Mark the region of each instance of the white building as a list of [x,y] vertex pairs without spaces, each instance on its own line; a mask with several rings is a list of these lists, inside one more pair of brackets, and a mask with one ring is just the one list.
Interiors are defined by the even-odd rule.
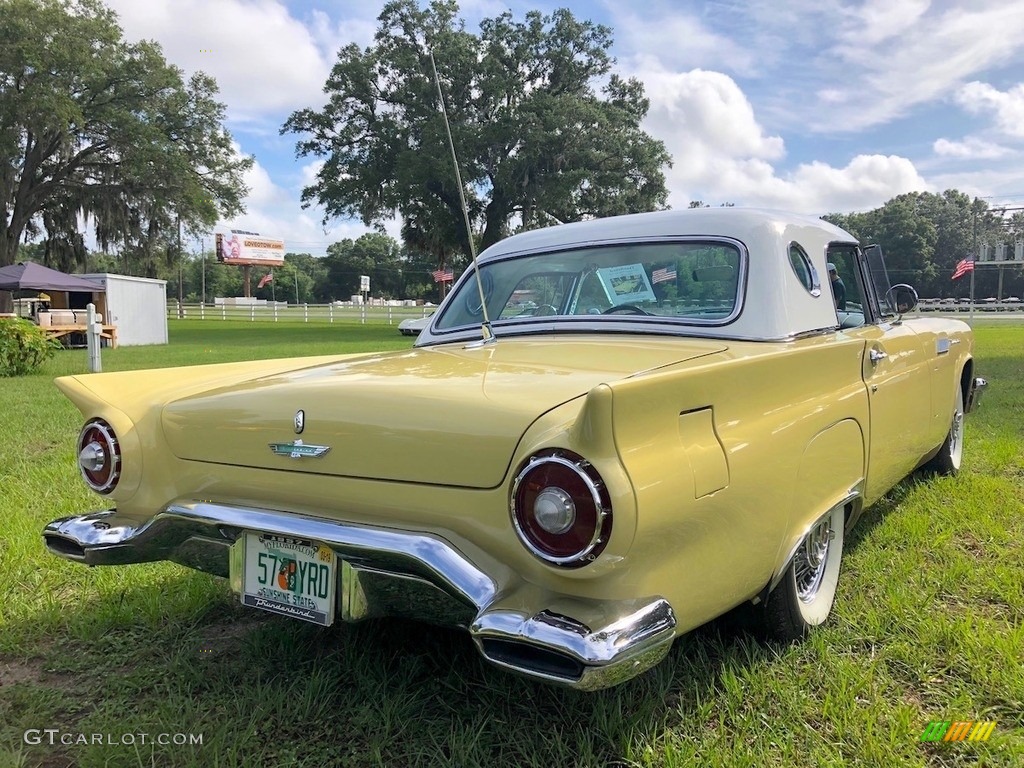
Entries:
[[146,278],[105,273],[80,275],[85,278],[101,284],[106,288],[105,294],[99,294],[101,303],[96,309],[103,314],[103,323],[117,325],[117,340],[119,346],[168,344],[168,331],[166,307],[166,281]]

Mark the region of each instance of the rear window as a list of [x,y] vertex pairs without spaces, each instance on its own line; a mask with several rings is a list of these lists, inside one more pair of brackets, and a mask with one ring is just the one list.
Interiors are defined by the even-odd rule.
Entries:
[[[634,319],[639,322],[668,321],[689,324],[719,324],[729,321],[738,313],[744,265],[740,249],[731,242],[660,242],[580,248],[511,258],[483,265],[480,274],[489,316],[495,325],[543,320],[547,324],[561,321]],[[438,330],[452,330],[481,322],[480,295],[475,278],[462,281],[434,327]]]

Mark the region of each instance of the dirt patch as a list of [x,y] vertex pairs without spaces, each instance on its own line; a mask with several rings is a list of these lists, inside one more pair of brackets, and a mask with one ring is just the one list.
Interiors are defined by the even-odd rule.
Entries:
[[41,659],[12,659],[0,657],[0,688],[22,684],[41,686],[66,691],[75,691],[79,689],[78,681],[70,675],[47,671]]
[[986,554],[986,548],[984,543],[968,532],[959,537],[957,543],[962,550],[974,557],[981,560]]
[[0,688],[25,683],[38,683],[41,676],[41,666],[38,662],[10,661],[0,660]]
[[196,632],[196,643],[197,653],[201,656],[216,656],[234,652],[238,650],[247,636],[258,630],[269,618],[256,613],[254,615],[240,620],[203,626]]

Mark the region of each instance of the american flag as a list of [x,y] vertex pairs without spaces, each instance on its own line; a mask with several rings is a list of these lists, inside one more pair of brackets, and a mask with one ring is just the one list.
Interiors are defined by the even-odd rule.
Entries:
[[652,283],[656,284],[661,282],[672,281],[676,280],[677,276],[676,268],[672,267],[654,269],[651,276]]
[[968,273],[974,271],[974,261],[971,259],[963,259],[957,263],[951,279],[956,280]]
[[432,272],[432,275],[435,282],[439,283],[448,282],[452,282],[454,278],[452,269],[444,270],[440,269]]
[[257,289],[261,289],[268,283],[273,282],[273,273],[271,272],[263,276],[258,283]]

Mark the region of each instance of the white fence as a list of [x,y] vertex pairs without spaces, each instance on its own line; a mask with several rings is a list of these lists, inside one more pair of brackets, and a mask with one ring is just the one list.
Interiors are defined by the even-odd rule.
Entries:
[[[252,322],[356,322],[364,324],[381,324],[396,325],[404,320],[425,317],[435,311],[436,307],[420,307],[343,304],[292,304],[268,302],[249,305],[179,304],[175,301],[169,301],[167,307],[168,317],[195,320],[230,320]],[[972,310],[969,302],[956,303],[922,300],[918,308],[919,312],[957,313],[967,313]],[[974,312],[1024,312],[1024,303],[1011,301],[1007,302],[975,301]]]
[[169,301],[167,307],[168,317],[193,320],[229,320],[255,322],[352,322],[396,325],[404,320],[425,317],[432,313],[437,307],[418,307],[341,304],[292,304],[268,302],[248,305],[200,304],[179,304],[175,301]]
[[[917,309],[922,312],[965,313],[972,311],[972,304],[967,300],[957,302],[953,300],[945,300],[922,299]],[[977,300],[973,303],[973,312],[1021,312],[1024,308],[1024,304],[1018,299],[1007,301],[1000,301],[993,299]]]

